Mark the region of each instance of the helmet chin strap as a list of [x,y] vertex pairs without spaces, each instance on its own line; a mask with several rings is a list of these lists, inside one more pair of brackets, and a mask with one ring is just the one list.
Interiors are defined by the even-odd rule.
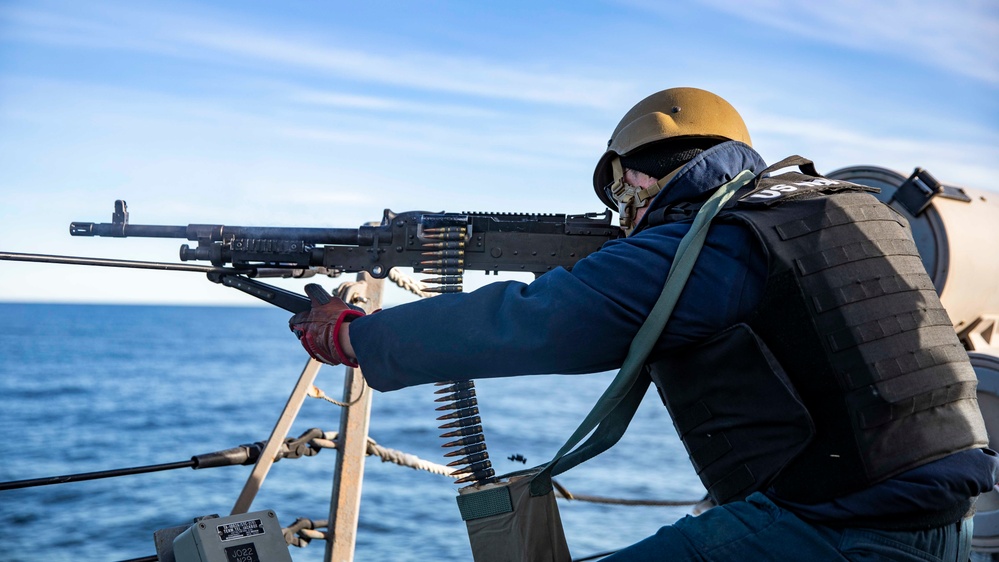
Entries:
[[618,203],[619,219],[619,224],[624,231],[626,235],[630,235],[637,225],[636,217],[638,209],[647,206],[656,195],[660,193],[665,185],[678,173],[682,166],[678,167],[651,186],[644,188],[627,183],[624,179],[624,169],[619,158],[615,157],[611,163],[614,180],[610,187],[613,199]]

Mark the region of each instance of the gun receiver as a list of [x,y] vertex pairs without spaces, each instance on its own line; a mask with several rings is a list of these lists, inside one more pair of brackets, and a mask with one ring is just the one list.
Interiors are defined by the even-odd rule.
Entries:
[[465,270],[492,272],[507,271],[531,272],[537,276],[557,267],[571,268],[578,260],[597,250],[607,241],[622,236],[620,229],[612,224],[610,211],[577,215],[554,214],[393,212],[386,209],[380,225],[355,228],[306,228],[256,227],[195,224],[172,226],[129,224],[126,203],[118,200],[111,223],[73,222],[69,232],[75,236],[148,237],[186,239],[198,243],[193,248],[187,244],[180,246],[181,261],[209,261],[215,266],[254,270],[262,268],[291,269],[311,269],[332,276],[347,272],[365,271],[376,278],[384,278],[392,267],[407,267],[422,273],[459,276]]

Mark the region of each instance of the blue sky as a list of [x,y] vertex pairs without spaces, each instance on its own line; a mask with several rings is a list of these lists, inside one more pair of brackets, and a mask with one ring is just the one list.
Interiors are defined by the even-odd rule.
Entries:
[[[486,2],[98,2],[2,0],[0,12],[0,250],[176,262],[179,241],[69,237],[70,221],[109,221],[114,199],[127,199],[133,223],[352,227],[380,218],[383,209],[404,210],[584,212],[601,209],[589,183],[593,167],[619,117],[639,99],[664,87],[695,86],[717,92],[739,108],[763,157],[771,162],[793,153],[809,156],[823,172],[854,165],[882,166],[906,174],[919,165],[947,183],[995,191],[999,155],[999,5],[990,0],[793,2],[780,0]],[[190,274],[0,262],[0,300],[254,304],[250,298]]]

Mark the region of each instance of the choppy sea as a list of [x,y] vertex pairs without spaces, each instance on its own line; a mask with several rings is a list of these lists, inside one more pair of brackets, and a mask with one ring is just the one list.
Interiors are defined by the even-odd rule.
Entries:
[[[287,312],[266,308],[0,303],[0,425],[4,434],[0,476],[1,482],[185,461],[196,455],[267,439],[307,359],[287,328]],[[190,468],[0,492],[0,562],[116,561],[155,555],[153,531],[190,522],[196,516],[229,513],[252,468],[240,466],[194,470]],[[368,458],[365,469],[355,561],[455,561],[471,559],[467,535],[455,502],[457,486],[444,477]],[[582,376],[541,376],[477,381],[479,402],[492,461],[502,473],[526,467],[507,458],[519,454],[532,466],[547,461],[581,421],[614,373]],[[557,478],[570,492],[628,499],[696,500],[704,494],[657,395],[650,391],[624,439],[608,452]],[[627,546],[688,513],[688,508],[610,505],[558,500],[566,535],[574,559]],[[250,510],[272,509],[286,527],[298,518],[327,519],[336,451],[326,450],[313,457],[283,460],[273,467]],[[379,443],[439,463],[444,461],[432,386],[374,394],[369,435]],[[326,401],[309,399],[290,432],[294,437],[313,427],[336,432],[341,409]],[[323,367],[315,384],[337,399],[344,385],[342,368]],[[314,540],[308,547],[289,549],[295,562],[323,561],[324,544]]]

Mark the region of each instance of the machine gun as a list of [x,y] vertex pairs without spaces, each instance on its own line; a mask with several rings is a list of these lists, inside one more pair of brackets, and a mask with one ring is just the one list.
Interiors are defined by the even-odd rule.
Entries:
[[491,272],[529,272],[538,276],[557,267],[570,268],[580,259],[599,249],[606,241],[623,236],[619,228],[611,224],[611,211],[574,215],[556,214],[392,212],[386,208],[380,225],[355,228],[292,228],[193,224],[178,226],[129,224],[126,202],[118,199],[110,223],[74,222],[69,227],[72,236],[145,237],[186,239],[197,244],[180,246],[180,261],[209,261],[213,266],[6,253],[0,254],[0,259],[121,267],[207,272],[210,281],[233,287],[293,313],[309,309],[310,301],[304,296],[253,280],[254,277],[308,277],[318,274],[334,277],[346,272],[366,272],[375,278],[385,278],[393,267],[408,267],[419,273],[438,276],[425,281],[436,284],[429,292],[460,292],[464,270]]
[[[538,276],[558,267],[569,268],[608,241],[622,236],[621,229],[611,225],[611,211],[578,215],[549,214],[393,212],[386,209],[380,225],[355,228],[298,228],[233,226],[200,224],[174,226],[129,224],[126,202],[117,200],[111,223],[73,222],[69,227],[72,236],[146,237],[187,239],[197,244],[180,246],[180,261],[209,261],[212,266],[29,254],[0,253],[0,259],[103,266],[206,272],[210,281],[232,287],[293,313],[311,309],[311,300],[296,293],[256,281],[252,277],[309,277],[319,274],[335,277],[347,272],[366,272],[376,279],[385,278],[393,267],[405,267],[437,277],[423,281],[438,286],[427,288],[428,292],[444,293],[461,292],[464,270],[491,272],[529,272]],[[442,446],[455,449],[444,456],[460,458],[449,463],[457,482],[488,482],[495,474],[486,449],[473,380],[442,382],[435,402],[445,402],[437,408],[445,432],[440,437],[452,440]]]

